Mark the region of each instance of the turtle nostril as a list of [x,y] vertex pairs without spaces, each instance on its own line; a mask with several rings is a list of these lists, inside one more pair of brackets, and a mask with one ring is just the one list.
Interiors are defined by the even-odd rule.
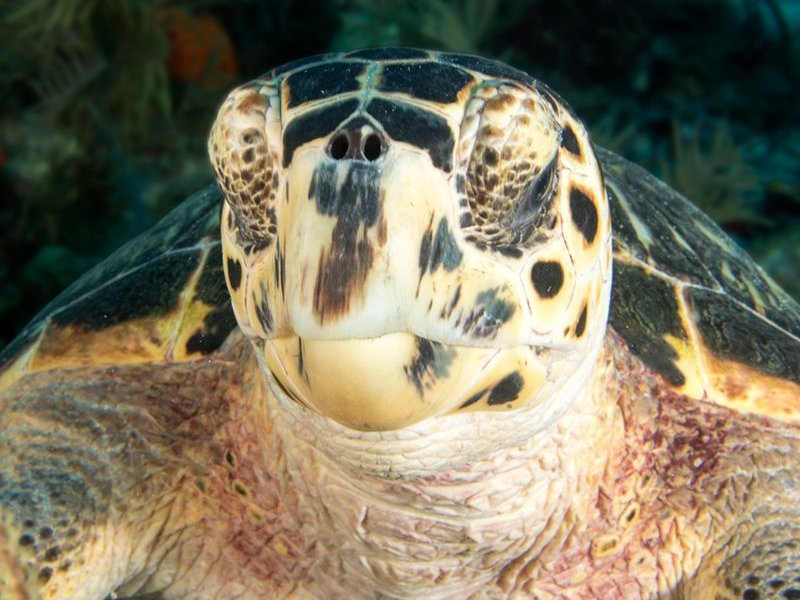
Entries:
[[365,139],[363,146],[363,154],[367,161],[375,161],[382,155],[382,148],[380,138],[375,134],[369,134]]
[[334,137],[331,143],[329,152],[332,158],[339,160],[345,157],[349,149],[349,142],[347,137],[343,132]]

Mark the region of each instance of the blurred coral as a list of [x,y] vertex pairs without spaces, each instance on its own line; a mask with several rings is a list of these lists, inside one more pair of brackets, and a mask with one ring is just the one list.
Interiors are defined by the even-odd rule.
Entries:
[[196,83],[210,89],[220,89],[228,86],[238,80],[239,74],[238,61],[232,41],[226,31],[217,19],[208,14],[193,14],[187,10],[179,7],[170,7],[159,10],[158,17],[169,41],[169,54],[167,62],[170,75],[178,82],[186,84]]

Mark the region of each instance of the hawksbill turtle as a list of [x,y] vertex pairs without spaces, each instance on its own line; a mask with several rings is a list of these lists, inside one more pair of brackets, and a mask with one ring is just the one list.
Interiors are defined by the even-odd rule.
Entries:
[[474,56],[393,47],[317,56],[284,65],[232,91],[220,108],[208,144],[217,183],[202,190],[63,292],[2,352],[0,375],[0,597],[17,599],[506,598],[598,598],[787,599],[800,597],[800,308],[693,204],[645,171],[592,143],[576,114],[549,88],[513,67]]

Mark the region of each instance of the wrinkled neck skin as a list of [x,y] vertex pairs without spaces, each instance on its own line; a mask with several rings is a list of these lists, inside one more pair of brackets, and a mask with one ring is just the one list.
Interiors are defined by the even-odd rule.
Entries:
[[[549,390],[549,400],[537,406],[508,413],[470,413],[432,418],[399,431],[365,432],[349,429],[286,398],[274,384],[267,400],[275,443],[281,448],[286,464],[279,474],[283,489],[294,491],[298,521],[311,528],[307,534],[316,540],[317,555],[307,579],[296,592],[302,597],[405,597],[448,598],[482,594],[514,559],[538,547],[547,548],[565,520],[573,522],[590,513],[609,453],[593,450],[607,445],[613,428],[613,408],[591,393],[598,353],[592,351],[572,367],[572,376]],[[259,351],[259,361],[265,376],[269,376]]]

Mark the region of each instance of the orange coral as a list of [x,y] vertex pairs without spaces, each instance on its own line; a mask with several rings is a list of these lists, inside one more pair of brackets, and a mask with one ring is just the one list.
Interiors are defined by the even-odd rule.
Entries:
[[168,70],[173,79],[182,83],[198,84],[209,89],[214,89],[227,86],[238,79],[238,61],[232,41],[225,30],[216,18],[207,14],[193,14],[181,8],[173,7],[160,10],[159,17],[169,41],[170,49],[168,60]]

